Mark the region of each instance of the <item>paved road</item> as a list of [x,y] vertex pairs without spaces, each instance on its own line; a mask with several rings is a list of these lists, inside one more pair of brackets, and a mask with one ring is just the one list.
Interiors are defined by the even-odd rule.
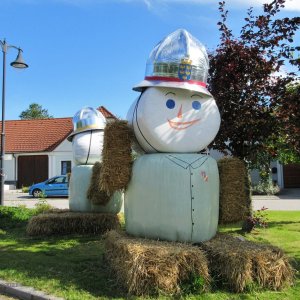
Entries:
[[[283,210],[288,211],[295,210],[300,211],[300,188],[296,188],[294,189],[285,189],[281,191],[280,195],[268,196],[262,195],[264,196],[252,196],[253,209],[256,210],[262,208],[263,206],[268,208],[270,210]],[[299,217],[300,219],[300,214]]]
[[[24,205],[29,208],[34,208],[35,206],[40,200],[28,195],[28,193],[23,193],[19,190],[12,190],[10,191],[5,191],[4,200],[4,205],[7,206],[15,206]],[[56,198],[46,198],[47,203],[56,208],[65,209],[69,208],[69,201],[67,197],[62,198],[58,197],[54,197]]]
[[[253,209],[256,210],[261,208],[264,206],[271,210],[295,210],[300,211],[300,189],[289,189],[284,191],[278,196],[253,196]],[[33,198],[27,194],[23,193],[19,190],[14,191],[5,191],[4,201],[4,205],[8,206],[12,206],[25,205],[29,208],[33,208],[39,200]],[[68,198],[46,198],[47,202],[52,206],[56,208],[65,209],[69,208],[69,202]]]

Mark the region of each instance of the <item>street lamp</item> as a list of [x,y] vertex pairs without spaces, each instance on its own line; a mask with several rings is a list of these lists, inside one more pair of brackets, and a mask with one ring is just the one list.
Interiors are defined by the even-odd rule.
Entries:
[[5,38],[2,42],[0,39],[0,44],[2,49],[3,55],[3,68],[2,91],[2,126],[1,135],[0,166],[0,182],[1,180],[0,187],[0,205],[4,205],[4,181],[5,177],[4,170],[5,145],[5,89],[6,69],[6,55],[7,51],[11,48],[18,50],[18,55],[16,59],[10,65],[13,67],[21,69],[27,68],[28,66],[24,61],[22,57],[22,52],[23,52],[21,48],[11,45],[7,44]]

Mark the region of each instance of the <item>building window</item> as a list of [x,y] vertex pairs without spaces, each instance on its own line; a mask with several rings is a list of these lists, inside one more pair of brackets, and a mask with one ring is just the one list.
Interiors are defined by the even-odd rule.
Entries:
[[65,175],[71,172],[71,161],[61,161],[61,175]]

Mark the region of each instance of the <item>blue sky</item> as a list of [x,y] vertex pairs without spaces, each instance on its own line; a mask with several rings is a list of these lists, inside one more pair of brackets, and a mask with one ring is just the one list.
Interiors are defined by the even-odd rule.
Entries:
[[[19,114],[33,102],[39,103],[55,117],[71,117],[83,106],[97,107],[102,105],[118,116],[124,118],[131,104],[138,95],[131,87],[143,79],[146,61],[151,50],[165,36],[179,28],[185,28],[202,42],[207,48],[212,50],[216,48],[219,38],[217,23],[219,19],[218,1],[212,0],[0,0],[0,39],[6,38],[8,43],[22,48],[25,61],[30,65],[28,69],[20,71],[10,67],[9,63],[15,59],[17,52],[11,48],[7,55],[6,119],[18,119]],[[228,0],[227,5],[230,11],[230,25],[237,33],[240,28],[248,7],[253,5],[258,12],[264,0]],[[291,17],[300,15],[300,0],[287,0],[287,8],[280,15]],[[2,74],[2,57],[1,55],[0,66]]]

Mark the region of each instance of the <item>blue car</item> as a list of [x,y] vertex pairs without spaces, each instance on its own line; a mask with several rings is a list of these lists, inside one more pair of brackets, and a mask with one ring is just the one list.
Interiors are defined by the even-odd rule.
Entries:
[[59,175],[61,176],[56,176],[49,179],[43,182],[32,185],[29,189],[29,195],[31,195],[35,198],[41,197],[41,195],[44,195],[48,197],[55,196],[68,196],[68,177],[65,175]]

